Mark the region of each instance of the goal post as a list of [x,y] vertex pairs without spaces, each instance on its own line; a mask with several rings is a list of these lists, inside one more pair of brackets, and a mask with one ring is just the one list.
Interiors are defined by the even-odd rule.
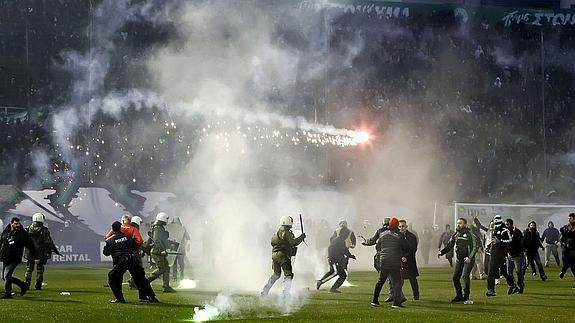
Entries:
[[470,203],[454,202],[454,224],[459,217],[464,217],[471,221],[473,216],[477,216],[483,226],[487,226],[496,214],[501,215],[503,221],[508,218],[514,219],[515,227],[524,230],[531,221],[535,221],[541,234],[547,227],[549,221],[554,222],[555,227],[559,228],[567,223],[567,218],[568,214],[575,211],[575,205],[543,204],[498,204]]

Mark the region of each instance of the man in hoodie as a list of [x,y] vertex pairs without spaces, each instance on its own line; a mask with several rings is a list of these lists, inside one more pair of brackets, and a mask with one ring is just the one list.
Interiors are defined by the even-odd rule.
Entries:
[[[438,254],[439,257],[455,249],[456,260],[453,275],[453,282],[456,292],[456,296],[452,299],[451,303],[462,302],[466,302],[469,300],[470,290],[470,275],[474,266],[476,251],[477,253],[477,241],[475,235],[471,232],[467,226],[467,220],[463,218],[458,218],[457,223],[456,232],[451,236],[446,245]],[[462,274],[464,280],[465,286],[462,292],[461,279]]]
[[513,219],[506,219],[506,226],[509,230],[512,236],[512,240],[508,246],[508,255],[507,262],[508,274],[512,276],[514,269],[517,274],[517,287],[516,292],[520,294],[524,293],[524,267],[525,257],[523,245],[523,236],[522,232],[518,228],[514,227],[514,223]]
[[546,243],[545,250],[545,267],[549,266],[551,255],[553,255],[556,262],[558,266],[561,266],[559,258],[558,247],[560,239],[560,234],[559,230],[554,227],[554,223],[550,220],[548,223],[548,228],[544,230],[544,231],[541,237],[542,241]]
[[23,228],[19,218],[15,217],[11,219],[10,223],[3,231],[0,238],[0,260],[3,264],[3,274],[2,276],[5,282],[5,287],[3,299],[8,299],[12,298],[12,284],[15,284],[21,288],[20,295],[23,296],[29,290],[29,286],[24,282],[13,276],[13,274],[17,266],[22,260],[24,248],[28,248],[31,253],[35,255],[36,251],[33,243],[28,233]]
[[52,239],[48,228],[44,226],[45,218],[42,213],[35,213],[32,217],[32,224],[26,229],[34,245],[36,252],[34,255],[27,247],[24,252],[24,257],[27,261],[25,280],[26,284],[30,287],[33,273],[36,266],[37,274],[35,288],[37,290],[41,290],[44,276],[45,266],[47,262],[51,257],[53,252],[56,254],[61,256]]
[[494,225],[493,221],[489,221],[489,227],[486,227],[481,224],[477,216],[473,216],[473,220],[475,227],[479,228],[480,230],[484,232],[483,237],[483,249],[484,253],[483,255],[483,259],[476,259],[476,261],[483,261],[483,276],[486,277],[488,276],[491,254],[491,250],[492,242],[491,238],[493,233]]
[[506,227],[502,220],[500,215],[495,215],[493,220],[494,224],[493,232],[491,238],[491,252],[488,275],[487,284],[488,289],[485,296],[491,297],[496,296],[495,285],[495,280],[504,275],[508,285],[508,294],[516,293],[516,290],[513,277],[509,275],[506,264],[508,249],[508,245],[512,240],[511,232]]
[[402,290],[403,280],[401,276],[401,271],[402,263],[407,261],[406,255],[409,248],[404,238],[399,231],[399,220],[396,218],[391,218],[389,222],[389,229],[383,232],[380,238],[378,239],[376,248],[380,254],[379,258],[380,262],[380,275],[375,287],[373,297],[371,303],[372,306],[379,306],[379,296],[384,283],[389,277],[391,285],[393,289],[393,303],[392,308],[400,308],[405,307],[401,304],[406,300],[402,298]]
[[525,249],[528,262],[532,270],[532,276],[536,276],[536,264],[542,281],[546,281],[547,277],[544,271],[543,265],[542,265],[539,253],[539,248],[544,249],[543,244],[542,246],[540,235],[537,229],[535,221],[531,221],[528,226],[523,235],[523,244]]
[[330,244],[328,248],[328,261],[330,269],[321,279],[316,282],[316,289],[320,289],[321,285],[327,282],[336,276],[340,276],[339,277],[330,289],[330,293],[341,293],[338,289],[343,283],[347,276],[346,270],[350,258],[355,259],[356,257],[350,253],[349,248],[354,248],[356,243],[356,238],[354,232],[348,229],[347,225],[347,221],[343,220],[339,222],[339,228],[335,230],[330,240]]

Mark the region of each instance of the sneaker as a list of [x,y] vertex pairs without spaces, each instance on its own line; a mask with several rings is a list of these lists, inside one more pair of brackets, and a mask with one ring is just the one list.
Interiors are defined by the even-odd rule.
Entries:
[[110,303],[126,303],[124,299],[113,299],[115,300],[111,300]]
[[518,293],[519,294],[523,294],[524,292],[524,288],[518,288],[517,294]]
[[418,295],[414,295],[413,299],[415,300],[419,300],[420,298],[420,296]]
[[404,297],[400,302],[400,304],[402,304],[407,301],[407,298]]
[[23,296],[26,294],[26,293],[30,288],[28,284],[23,284],[23,286],[21,288],[20,295]]
[[461,302],[463,301],[463,297],[458,295],[456,297],[451,300],[451,303]]
[[332,293],[338,293],[338,294],[342,292],[336,289],[330,289],[329,292]]
[[164,293],[170,293],[175,292],[177,291],[172,288],[173,287],[167,286],[169,287],[165,287],[163,290]]
[[406,307],[401,304],[399,304],[397,305],[395,304],[391,306],[391,308],[396,309],[404,308]]
[[463,302],[469,301],[469,296],[468,295],[464,295],[462,299]]
[[386,303],[394,301],[393,300],[393,298],[389,297],[385,300]]
[[500,281],[499,279],[496,279],[495,282],[496,285],[499,285]]
[[462,303],[466,305],[471,305],[475,303],[471,300],[467,300]]
[[564,272],[560,272],[559,277],[561,279],[563,279],[565,274]]
[[35,286],[35,290],[42,290],[42,284],[40,283],[41,284],[36,283]]
[[320,280],[317,280],[316,283],[316,290],[319,290],[322,284]]
[[536,276],[538,274],[535,272],[536,271],[532,272],[532,276]]
[[487,291],[486,294],[487,297],[495,297],[496,295],[497,294],[493,291]]
[[369,304],[374,307],[379,307],[380,305],[379,301],[375,300],[374,300]]
[[508,295],[515,294],[518,290],[518,288],[514,286],[510,286],[508,289]]
[[546,281],[548,279],[547,275],[543,275],[541,278],[542,281]]

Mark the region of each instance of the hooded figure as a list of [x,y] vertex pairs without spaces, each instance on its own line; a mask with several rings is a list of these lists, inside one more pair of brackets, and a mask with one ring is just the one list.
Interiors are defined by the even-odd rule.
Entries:
[[543,281],[547,279],[540,257],[539,252],[539,248],[544,249],[539,232],[537,230],[537,226],[535,221],[531,221],[526,229],[523,234],[523,246],[524,246],[528,262],[531,267],[532,271],[532,276],[536,276],[536,264],[539,271],[540,276]]

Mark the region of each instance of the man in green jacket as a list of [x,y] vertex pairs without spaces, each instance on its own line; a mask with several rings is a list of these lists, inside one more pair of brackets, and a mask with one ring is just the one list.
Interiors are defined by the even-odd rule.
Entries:
[[[469,301],[470,289],[470,275],[475,263],[475,256],[477,251],[477,247],[475,237],[467,226],[467,220],[463,218],[459,218],[457,221],[457,227],[455,232],[448,241],[446,245],[438,254],[438,258],[449,252],[455,248],[456,261],[454,266],[453,283],[456,291],[456,295],[452,302],[465,302]],[[462,275],[464,280],[465,286],[463,292],[460,280]]]
[[293,225],[293,218],[290,216],[285,216],[280,219],[280,228],[272,237],[271,242],[272,248],[272,268],[274,272],[261,292],[261,297],[266,297],[273,285],[280,277],[283,269],[284,277],[284,287],[283,294],[284,298],[288,297],[290,292],[291,284],[294,275],[292,269],[291,257],[295,256],[297,249],[296,247],[305,239],[306,236],[304,232],[296,239],[291,229]]

